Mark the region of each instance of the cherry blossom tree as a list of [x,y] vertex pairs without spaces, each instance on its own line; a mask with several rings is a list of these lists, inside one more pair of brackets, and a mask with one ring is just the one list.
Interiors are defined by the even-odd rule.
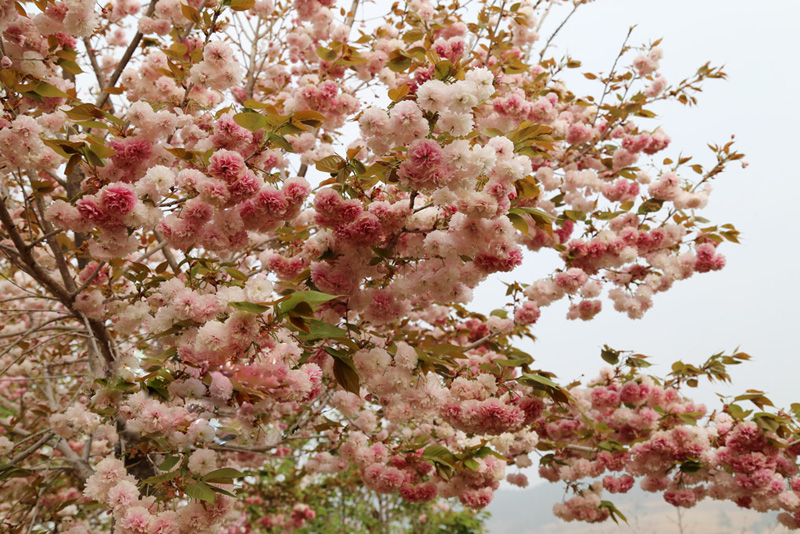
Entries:
[[[158,534],[381,531],[480,531],[480,515],[502,480],[525,487],[524,471],[538,457],[540,476],[567,484],[570,494],[553,511],[564,520],[600,521],[625,517],[602,493],[625,493],[637,483],[681,508],[709,497],[760,511],[779,511],[783,525],[800,528],[797,412],[776,409],[763,394],[752,390],[710,411],[685,395],[703,379],[728,381],[726,367],[750,359],[744,352],[714,355],[702,364],[675,363],[668,377],[649,376],[647,357],[606,347],[601,355],[608,365],[589,383],[562,384],[519,346],[535,336],[537,319],[556,301],[569,300],[568,320],[592,320],[606,304],[636,320],[679,281],[725,267],[722,242],[738,242],[736,228],[701,217],[717,175],[743,157],[730,143],[712,146],[713,166],[658,156],[672,141],[654,120],[653,103],[693,105],[704,81],[726,76],[708,63],[678,83],[659,74],[660,42],[635,46],[628,37],[608,73],[581,72],[578,60],[554,54],[556,33],[585,0],[378,3],[382,16],[361,21],[359,1],[340,7],[332,0],[112,0],[103,6],[87,0],[0,0],[0,102],[0,276],[0,524],[3,532]],[[468,309],[473,290],[497,273],[510,273],[506,306],[483,314]],[[544,279],[532,279],[520,265],[537,254],[559,259],[559,267]],[[580,75],[594,88],[584,96],[569,89]]]

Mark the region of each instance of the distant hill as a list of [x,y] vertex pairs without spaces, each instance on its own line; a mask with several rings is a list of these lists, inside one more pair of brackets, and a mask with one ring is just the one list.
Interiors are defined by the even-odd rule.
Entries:
[[551,506],[561,501],[564,494],[562,485],[542,483],[524,490],[502,489],[496,492],[494,500],[487,509],[493,514],[487,524],[490,534],[604,534],[628,533],[633,534],[781,534],[791,532],[776,521],[777,513],[763,514],[739,508],[734,503],[709,500],[703,500],[695,508],[681,510],[680,527],[678,511],[658,495],[635,489],[624,495],[605,494],[604,498],[613,502],[628,519],[628,524],[621,523],[617,525],[610,521],[593,525],[575,522],[564,522],[553,515]]

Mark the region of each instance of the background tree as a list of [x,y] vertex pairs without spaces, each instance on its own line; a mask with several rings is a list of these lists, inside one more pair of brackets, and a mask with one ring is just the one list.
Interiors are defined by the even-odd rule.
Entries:
[[[725,77],[721,69],[705,65],[693,76],[672,85],[659,74],[660,43],[633,48],[626,40],[609,73],[583,73],[599,87],[595,96],[577,96],[563,81],[579,60],[551,57],[554,35],[538,38],[544,17],[569,17],[583,2],[396,4],[374,26],[353,29],[358,3],[342,8],[316,0],[284,2],[158,0],[144,8],[133,2],[6,2],[0,15],[2,38],[2,230],[3,272],[2,429],[0,438],[3,528],[13,532],[123,533],[250,532],[340,527],[346,518],[357,528],[480,528],[477,515],[446,512],[434,499],[458,498],[467,508],[484,508],[502,479],[525,486],[525,474],[506,472],[506,466],[528,467],[537,452],[542,477],[568,483],[573,496],[554,511],[565,520],[601,521],[622,516],[600,493],[628,491],[636,479],[676,506],[688,507],[708,496],[760,510],[780,510],[783,524],[798,527],[797,429],[792,416],[752,390],[712,413],[681,394],[701,379],[728,380],[726,366],[749,359],[747,353],[717,354],[700,366],[677,362],[666,379],[649,377],[645,356],[606,347],[601,355],[611,366],[589,384],[560,385],[514,342],[532,337],[543,307],[568,298],[570,319],[590,320],[601,310],[604,291],[617,310],[637,319],[675,282],[724,267],[719,244],[737,240],[737,229],[701,218],[712,180],[741,156],[729,143],[711,147],[717,159],[712,168],[655,157],[671,143],[647,107],[664,99],[692,105],[704,79]],[[550,277],[509,284],[507,307],[482,314],[465,309],[472,290],[494,273],[515,271],[525,250],[558,256],[562,264]],[[335,510],[337,492],[346,511]]]

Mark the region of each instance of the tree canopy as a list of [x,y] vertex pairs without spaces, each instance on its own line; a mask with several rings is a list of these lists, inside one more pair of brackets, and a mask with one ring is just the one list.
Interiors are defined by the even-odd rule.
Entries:
[[[608,72],[583,72],[579,59],[556,56],[552,40],[584,1],[395,2],[378,19],[357,16],[363,5],[321,0],[151,0],[112,0],[103,6],[87,0],[0,1],[0,103],[0,311],[0,525],[5,533],[149,534],[315,532],[480,532],[483,512],[501,481],[527,486],[525,470],[538,460],[540,477],[568,485],[567,498],[553,510],[564,521],[625,520],[605,493],[625,493],[636,483],[681,508],[709,497],[759,511],[779,511],[781,524],[800,528],[798,405],[783,411],[755,389],[710,409],[686,395],[703,380],[730,381],[727,368],[750,359],[745,352],[718,353],[699,364],[676,362],[667,377],[650,376],[647,356],[606,346],[600,355],[607,364],[592,381],[565,384],[521,347],[552,302],[569,301],[567,320],[590,321],[606,306],[637,320],[680,281],[724,268],[723,249],[740,236],[735,226],[702,217],[714,179],[744,157],[731,143],[711,144],[713,166],[661,155],[672,141],[651,110],[656,102],[693,106],[704,81],[726,77],[722,69],[706,63],[682,81],[669,81],[660,73],[661,43],[633,44],[629,34]],[[477,312],[468,307],[474,289],[498,273],[510,273],[505,307]],[[531,257],[557,258],[558,267],[545,278],[532,279],[522,262]],[[593,85],[588,95],[570,89],[576,74]],[[541,34],[544,20],[558,20],[553,32]]]

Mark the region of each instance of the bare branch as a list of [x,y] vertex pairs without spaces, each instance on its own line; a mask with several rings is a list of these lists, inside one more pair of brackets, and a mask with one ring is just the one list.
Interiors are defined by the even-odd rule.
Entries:
[[44,436],[32,445],[7,462],[3,467],[8,467],[13,466],[23,461],[32,455],[48,442],[55,435],[53,431],[48,431]]

